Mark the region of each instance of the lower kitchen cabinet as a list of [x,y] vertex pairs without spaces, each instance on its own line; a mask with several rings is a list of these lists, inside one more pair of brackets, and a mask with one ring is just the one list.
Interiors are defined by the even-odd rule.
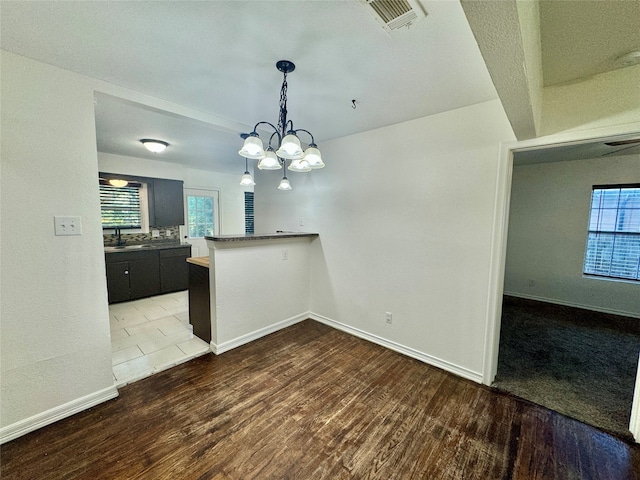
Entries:
[[115,303],[188,289],[188,265],[186,260],[190,255],[190,246],[181,246],[174,248],[152,249],[140,251],[126,251],[106,253],[106,271],[109,303]]
[[161,293],[166,293],[188,289],[189,283],[189,270],[187,260],[191,253],[191,247],[183,247],[181,248],[162,250],[159,251],[160,266],[160,287]]

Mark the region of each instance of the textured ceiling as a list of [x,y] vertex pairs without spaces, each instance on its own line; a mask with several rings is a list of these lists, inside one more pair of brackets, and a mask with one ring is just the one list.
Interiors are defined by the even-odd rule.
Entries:
[[540,0],[540,19],[543,74],[545,86],[577,81],[598,74],[622,67],[616,60],[621,56],[635,50],[640,50],[640,0],[583,0],[577,1],[555,0]]
[[[386,33],[360,1],[288,1],[60,2],[0,2],[3,49],[245,125],[247,131],[262,119],[276,124],[281,75],[275,68],[276,60],[289,59],[298,67],[288,77],[289,115],[297,128],[310,129],[320,147],[323,141],[494,99],[498,97],[458,1],[422,1],[428,16],[406,30]],[[132,105],[107,98],[97,99],[97,133],[100,151],[139,156],[138,138],[157,136],[172,142],[176,162],[203,165],[222,171],[237,171],[233,162],[244,163],[237,153],[241,142],[236,134],[214,135],[216,146],[207,140],[196,141],[194,130],[206,133],[207,125],[179,124],[176,118],[161,119],[162,113],[145,109],[133,114]],[[351,99],[358,100],[354,111]]]
[[[275,61],[288,58],[298,66],[289,76],[289,115],[296,127],[311,130],[321,148],[323,141],[498,98],[459,1],[421,1],[428,16],[408,29],[386,33],[359,0],[280,1],[207,1],[37,2],[0,0],[1,48],[227,120],[226,128],[103,95],[96,95],[96,125],[99,151],[127,156],[159,159],[205,169],[237,173],[244,163],[237,153],[241,141],[237,134],[251,129],[260,119],[276,123],[281,75],[275,68]],[[612,60],[640,45],[640,0],[589,1],[541,0],[540,5],[541,40],[544,84],[572,82],[618,66]],[[160,157],[141,148],[140,137],[161,138],[172,144]],[[514,25],[491,25],[489,28],[518,28]],[[357,99],[357,108],[353,110],[351,100]]]

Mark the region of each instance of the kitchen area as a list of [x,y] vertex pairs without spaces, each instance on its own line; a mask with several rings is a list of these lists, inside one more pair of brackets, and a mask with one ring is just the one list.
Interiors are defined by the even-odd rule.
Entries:
[[117,173],[99,172],[105,262],[109,307],[114,381],[119,387],[209,352],[209,342],[194,335],[189,319],[188,297],[189,275],[187,259],[192,255],[191,244],[185,241],[188,236],[185,227],[185,206],[182,180],[137,176]]

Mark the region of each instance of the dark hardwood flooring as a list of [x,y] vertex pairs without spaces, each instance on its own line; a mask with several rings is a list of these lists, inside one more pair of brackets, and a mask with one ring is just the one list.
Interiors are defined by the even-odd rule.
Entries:
[[554,412],[463,379],[313,321],[309,320],[219,356],[207,355],[122,388],[118,398],[31,433],[1,446],[1,479],[283,479],[517,479],[640,479],[640,448]]

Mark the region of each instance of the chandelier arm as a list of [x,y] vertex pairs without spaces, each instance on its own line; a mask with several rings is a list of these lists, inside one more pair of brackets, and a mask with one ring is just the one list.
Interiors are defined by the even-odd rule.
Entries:
[[[283,128],[283,134],[287,134],[290,132],[295,132],[295,130],[293,128],[293,122],[292,120],[288,120]],[[288,125],[288,129],[287,127]]]
[[280,137],[280,135],[276,126],[275,126],[269,122],[264,121],[260,121],[255,125],[252,133],[256,133],[257,135],[257,130],[258,126],[262,124],[266,124],[269,125]]
[[296,135],[297,133],[297,132],[301,131],[307,133],[311,138],[311,144],[315,145],[314,137],[313,136],[308,130],[302,129],[299,129],[295,130]]
[[278,148],[281,142],[281,136],[279,132],[278,131],[274,131],[271,135],[268,143],[269,147],[271,147],[271,143],[274,136],[275,135],[279,136],[278,137]]

